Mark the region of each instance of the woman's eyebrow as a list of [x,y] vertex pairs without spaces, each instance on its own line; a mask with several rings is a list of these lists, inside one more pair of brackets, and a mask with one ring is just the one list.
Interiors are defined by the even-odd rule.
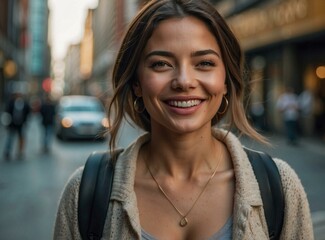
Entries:
[[191,53],[191,57],[195,57],[207,55],[211,54],[215,55],[220,58],[221,58],[220,54],[217,52],[211,49],[205,49],[207,50],[202,50],[196,51]]
[[[207,49],[205,50],[201,50],[190,53],[191,57],[195,57],[207,55],[211,54],[215,55],[220,58],[221,58],[220,54],[217,52],[211,49]],[[159,50],[158,50],[148,53],[145,57],[145,59],[147,59],[152,56],[159,56],[170,57],[174,57],[174,56],[171,52]]]
[[145,56],[145,59],[147,59],[152,56],[161,56],[168,57],[172,57],[174,56],[171,52],[158,50],[157,51],[153,51],[149,53]]

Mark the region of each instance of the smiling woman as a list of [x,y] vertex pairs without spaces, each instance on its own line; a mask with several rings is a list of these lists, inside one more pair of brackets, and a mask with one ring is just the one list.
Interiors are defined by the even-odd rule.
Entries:
[[[247,155],[239,139],[229,129],[222,129],[221,119],[239,132],[257,140],[265,139],[249,125],[245,114],[242,100],[244,89],[242,53],[238,42],[223,18],[219,14],[214,7],[204,0],[151,0],[143,7],[130,25],[119,50],[112,77],[114,92],[108,111],[111,122],[111,135],[110,144],[111,150],[115,150],[117,137],[123,126],[123,120],[129,116],[134,123],[147,132],[112,160],[115,168],[111,193],[104,229],[97,239],[169,239],[192,240],[196,239],[249,240],[253,239],[268,240],[269,236],[260,189]],[[285,196],[284,218],[281,235],[274,239],[313,239],[313,232],[306,195],[298,177],[288,164],[279,159],[269,160],[275,162],[275,172],[279,171]],[[84,233],[90,229],[79,229],[76,219],[82,215],[84,208],[78,209],[79,189],[80,182],[89,172],[82,176],[83,168],[79,168],[67,184],[61,199],[55,230],[55,239],[81,239],[80,230]]]

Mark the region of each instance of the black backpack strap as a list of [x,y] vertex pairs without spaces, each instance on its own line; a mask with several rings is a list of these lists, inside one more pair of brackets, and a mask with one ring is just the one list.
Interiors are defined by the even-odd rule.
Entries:
[[[78,211],[78,218],[79,230],[83,240],[87,239],[92,240],[100,239],[102,236],[103,230],[108,208],[112,188],[114,173],[114,166],[110,152],[93,152],[88,158],[84,168],[81,180],[79,192]],[[119,154],[120,149],[112,154]]]
[[278,169],[275,163],[271,157],[267,154],[262,152],[258,152],[247,148],[244,148],[247,154],[253,168],[256,178],[258,182],[264,207],[264,211],[268,228],[269,234],[269,238],[273,240],[279,240],[282,228],[284,215],[284,196],[281,179]]

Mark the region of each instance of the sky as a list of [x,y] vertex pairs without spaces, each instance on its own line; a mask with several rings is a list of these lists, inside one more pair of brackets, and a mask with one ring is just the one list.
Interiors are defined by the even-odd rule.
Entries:
[[87,9],[96,7],[98,3],[98,0],[49,0],[48,5],[50,10],[49,23],[49,32],[50,44],[52,48],[52,57],[57,60],[63,59],[66,53],[67,49],[70,44],[74,44],[79,43],[83,35],[84,22],[87,14]]

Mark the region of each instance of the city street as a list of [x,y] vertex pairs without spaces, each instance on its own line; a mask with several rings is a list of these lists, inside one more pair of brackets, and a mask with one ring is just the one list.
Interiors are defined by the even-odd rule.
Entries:
[[[41,131],[38,116],[34,115],[30,120],[27,133],[26,154],[23,160],[15,159],[15,155],[10,161],[5,161],[2,157],[6,135],[4,127],[0,125],[0,148],[1,152],[0,169],[0,226],[1,240],[15,240],[22,239],[27,240],[42,239],[46,240],[52,238],[55,215],[60,194],[66,181],[76,168],[84,164],[89,154],[93,151],[99,151],[107,149],[107,141],[71,141],[63,142],[54,138],[51,152],[47,154],[41,153]],[[286,140],[276,134],[270,138],[274,148],[267,148],[260,144],[252,143],[244,139],[243,143],[249,147],[265,151],[272,155],[286,160],[296,171],[300,177],[308,196],[313,217],[316,240],[325,240],[325,191],[322,185],[325,181],[325,144],[313,139],[301,139],[298,147],[286,145]],[[140,132],[126,124],[119,141],[119,146],[126,147]]]

